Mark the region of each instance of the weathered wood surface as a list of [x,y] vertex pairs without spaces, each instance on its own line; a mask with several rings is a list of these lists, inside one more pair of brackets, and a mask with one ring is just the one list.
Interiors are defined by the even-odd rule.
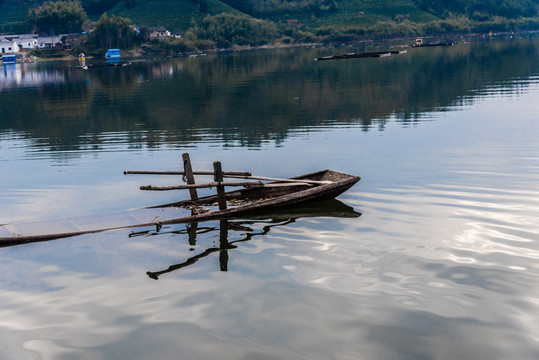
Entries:
[[303,182],[307,184],[317,184],[315,185],[328,184],[332,182],[330,181],[325,181],[305,179],[282,178],[267,177],[250,175],[252,176],[247,176],[231,175],[230,178],[239,178],[244,179],[261,180],[268,181],[281,182],[285,183],[287,182],[294,183]]
[[[164,186],[158,186],[148,185],[140,186],[140,190],[148,190],[159,191],[176,190],[189,189],[206,188],[215,187],[219,186],[220,182],[209,182],[211,183],[195,184],[180,185]],[[256,182],[222,182],[221,184],[222,186],[239,187],[243,186],[248,187],[259,187],[264,186],[264,183],[260,181]]]
[[[266,199],[247,206],[241,206],[241,209],[234,209],[235,212],[241,212],[242,208],[248,211],[260,209],[266,206],[270,209],[281,206],[309,201],[316,199],[328,199],[333,198],[345,191],[359,181],[360,177],[337,172],[330,170],[319,171],[290,179],[299,182],[311,179],[316,179],[319,181],[325,181],[321,179],[328,179],[329,183],[298,186],[300,183],[282,184],[270,183],[263,186],[239,189],[230,191],[226,193],[227,199]],[[217,199],[216,195],[211,195],[199,199],[197,203],[201,205],[216,203]],[[177,202],[161,205],[162,206],[181,206],[184,202]],[[218,213],[225,215],[229,209]]]
[[[311,180],[305,179],[301,180],[290,178],[284,178],[268,177],[252,175],[252,172],[245,172],[223,171],[221,176],[228,178],[246,179],[257,180],[269,181],[284,182],[297,183],[299,180],[305,183],[316,184],[327,184],[332,182],[330,181],[323,181]],[[125,170],[124,174],[158,175],[186,175],[185,171],[176,171],[154,170]],[[192,171],[193,175],[214,175],[214,172],[210,171]]]
[[169,222],[174,219],[188,217],[192,215],[192,211],[187,208],[171,207],[163,207],[161,208],[150,208],[136,209],[110,213],[63,218],[52,220],[44,220],[11,224],[7,224],[0,226],[0,246],[9,246],[19,244],[56,239],[72,236],[116,229],[144,226],[154,226],[159,223],[163,222]]
[[[194,176],[193,171],[191,165],[190,158],[188,153],[184,153],[182,156],[185,174],[186,180],[187,180],[187,184],[190,185],[195,184]],[[190,196],[192,201],[193,200],[194,201],[198,199],[196,188],[189,188]]]
[[[130,227],[155,226],[176,223],[183,223],[235,217],[263,212],[270,213],[276,209],[316,200],[332,199],[347,190],[360,180],[360,177],[328,170],[324,170],[292,178],[297,182],[291,184],[267,184],[263,186],[229,191],[225,194],[228,204],[227,209],[220,210],[216,207],[217,201],[217,195],[208,196],[200,198],[196,201],[188,200],[124,212],[122,216],[116,215],[110,216],[106,214],[86,217],[71,218],[49,221],[42,221],[14,224],[0,225],[0,246],[7,246],[29,242],[42,241],[83,234]],[[325,181],[332,181],[329,183],[298,186],[298,183],[306,180]],[[279,185],[279,187],[270,187],[273,185]]]
[[217,196],[219,208],[219,210],[225,210],[227,207],[226,197],[225,192],[225,188],[223,184],[223,180],[221,164],[218,160],[213,163],[214,171],[214,179],[217,183],[216,190],[217,188]]
[[[186,175],[185,171],[177,171],[155,170],[125,170],[124,173],[126,175],[130,174],[143,175]],[[223,171],[223,177],[234,176],[250,176],[253,174],[250,172],[243,172],[227,171]],[[214,174],[213,171],[199,171],[193,170],[193,175],[206,175],[211,176]]]

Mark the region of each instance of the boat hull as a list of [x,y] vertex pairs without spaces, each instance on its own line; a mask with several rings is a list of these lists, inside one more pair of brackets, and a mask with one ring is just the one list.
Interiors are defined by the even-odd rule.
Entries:
[[330,170],[321,171],[292,178],[299,180],[313,180],[328,183],[321,183],[317,185],[308,184],[300,185],[296,184],[277,186],[246,188],[225,193],[227,201],[230,205],[227,209],[219,210],[217,204],[217,195],[209,196],[193,201],[189,200],[145,208],[124,211],[111,214],[106,214],[12,224],[0,225],[0,246],[9,246],[19,244],[56,239],[85,234],[132,227],[159,226],[167,224],[195,222],[244,216],[252,216],[265,212],[269,213],[279,209],[317,200],[333,199],[350,188],[359,181],[360,177],[337,172]]

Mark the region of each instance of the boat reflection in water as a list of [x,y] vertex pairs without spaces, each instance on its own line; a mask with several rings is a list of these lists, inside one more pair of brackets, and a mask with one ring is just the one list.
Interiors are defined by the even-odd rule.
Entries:
[[[336,199],[319,201],[289,208],[266,215],[262,213],[250,219],[231,219],[219,220],[219,227],[203,226],[196,222],[186,224],[185,229],[173,233],[187,235],[189,246],[197,246],[197,235],[219,231],[219,242],[218,246],[209,247],[184,261],[170,266],[162,271],[148,271],[147,275],[153,279],[158,280],[161,275],[181,269],[194,264],[199,260],[215,253],[219,253],[220,271],[228,271],[229,250],[236,249],[240,243],[250,241],[253,237],[267,235],[273,227],[285,226],[295,222],[298,218],[313,217],[329,217],[356,218],[362,215],[349,206]],[[161,228],[156,228],[152,231],[132,232],[129,237],[159,235]],[[237,239],[229,240],[229,231],[237,232],[241,234]],[[262,226],[262,230],[254,230],[257,225]]]

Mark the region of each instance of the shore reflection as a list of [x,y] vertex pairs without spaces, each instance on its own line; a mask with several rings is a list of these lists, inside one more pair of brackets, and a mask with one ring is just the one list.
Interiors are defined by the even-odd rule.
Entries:
[[388,122],[397,122],[405,126],[429,120],[428,112],[447,111],[471,105],[479,99],[488,96],[502,85],[505,94],[519,94],[528,92],[532,77],[537,73],[536,54],[538,43],[537,38],[522,38],[514,41],[484,41],[474,40],[443,49],[413,49],[402,55],[381,59],[357,59],[329,62],[314,62],[313,58],[326,54],[329,49],[284,49],[252,52],[247,56],[240,52],[194,59],[168,59],[164,61],[136,60],[128,67],[80,70],[73,64],[50,64],[26,65],[0,76],[0,106],[3,110],[0,132],[19,133],[32,140],[35,150],[67,156],[74,153],[92,151],[102,152],[110,150],[110,144],[126,143],[132,148],[154,149],[162,145],[182,146],[187,144],[212,142],[227,147],[258,148],[268,141],[279,145],[295,134],[315,131],[319,128],[341,126],[359,126],[365,131],[384,131]]

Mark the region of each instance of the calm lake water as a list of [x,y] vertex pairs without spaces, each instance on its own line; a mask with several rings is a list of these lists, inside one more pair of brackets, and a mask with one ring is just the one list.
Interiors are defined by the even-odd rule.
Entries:
[[189,152],[195,169],[210,170],[214,160],[221,160],[224,170],[249,171],[262,176],[286,177],[328,168],[362,176],[362,181],[334,201],[305,206],[264,218],[165,226],[157,233],[155,228],[129,229],[0,249],[0,359],[340,359],[539,359],[539,37],[519,36],[493,39],[462,39],[453,47],[409,48],[407,53],[390,57],[317,62],[313,58],[344,52],[382,50],[388,48],[302,49],[254,51],[155,61],[133,61],[130,67],[77,69],[75,63],[24,64],[1,69],[0,86],[0,223],[102,213],[163,203],[189,196],[183,192],[141,192],[139,184],[171,185],[182,181],[177,177],[123,176],[125,169],[180,169],[182,153]]

